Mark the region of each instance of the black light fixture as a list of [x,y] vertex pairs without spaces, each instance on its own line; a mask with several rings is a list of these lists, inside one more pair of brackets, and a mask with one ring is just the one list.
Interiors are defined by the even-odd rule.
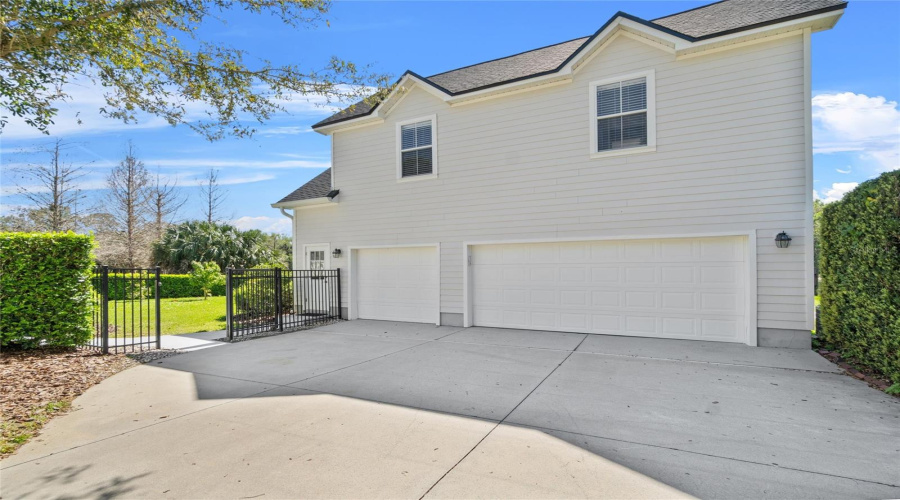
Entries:
[[782,231],[776,235],[775,240],[777,248],[788,248],[792,239],[786,232]]
[[341,249],[337,248],[333,250],[332,254],[333,258],[337,258],[336,259],[341,257],[342,253]]

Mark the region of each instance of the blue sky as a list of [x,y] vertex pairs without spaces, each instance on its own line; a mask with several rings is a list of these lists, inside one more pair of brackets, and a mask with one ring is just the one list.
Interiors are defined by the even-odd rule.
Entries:
[[[315,69],[324,66],[332,54],[359,64],[371,63],[377,71],[397,76],[407,69],[427,75],[591,34],[619,10],[650,20],[710,2],[629,2],[615,1],[567,2],[335,2],[328,16],[330,24],[307,29],[290,29],[269,16],[234,13],[225,16],[228,25],[211,22],[202,29],[201,36],[249,50],[253,56],[279,63],[299,63]],[[291,113],[275,117],[252,139],[226,139],[210,143],[186,127],[172,127],[146,116],[136,126],[98,117],[99,91],[86,82],[72,88],[73,101],[60,105],[61,113],[50,137],[40,135],[19,124],[11,123],[0,137],[2,202],[4,214],[25,202],[16,193],[14,167],[43,159],[31,151],[58,136],[73,144],[68,160],[88,165],[83,187],[91,198],[102,201],[104,176],[121,157],[127,141],[131,140],[149,169],[177,182],[189,200],[179,218],[200,218],[197,180],[210,168],[216,168],[229,194],[225,216],[241,227],[289,233],[289,224],[270,204],[330,166],[329,138],[310,131],[310,125],[332,113],[332,109],[314,100],[288,103]],[[857,184],[884,171],[900,168],[900,29],[900,3],[853,1],[835,29],[813,35],[813,91],[816,196],[829,201],[837,198]]]

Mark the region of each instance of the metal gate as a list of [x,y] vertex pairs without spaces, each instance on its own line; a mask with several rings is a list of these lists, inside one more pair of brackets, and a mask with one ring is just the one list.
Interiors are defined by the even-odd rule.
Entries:
[[160,300],[160,268],[111,268],[107,266],[99,266],[94,269],[92,277],[92,316],[93,336],[85,346],[107,353],[132,352],[142,350],[159,349],[161,345]]
[[228,268],[226,272],[226,336],[228,341],[274,332],[298,330],[341,319],[341,308],[340,269],[328,270],[241,269]]

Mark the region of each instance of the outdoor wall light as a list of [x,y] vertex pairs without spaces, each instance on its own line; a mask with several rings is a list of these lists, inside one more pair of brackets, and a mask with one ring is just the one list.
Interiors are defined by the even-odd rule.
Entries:
[[792,239],[786,232],[783,231],[776,235],[775,240],[777,248],[788,248]]
[[333,258],[337,258],[336,259],[341,257],[342,253],[341,249],[337,248],[333,250],[332,254]]

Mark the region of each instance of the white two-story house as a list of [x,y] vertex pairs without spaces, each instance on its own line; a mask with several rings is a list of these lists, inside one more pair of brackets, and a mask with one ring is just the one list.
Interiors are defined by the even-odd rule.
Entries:
[[841,0],[727,0],[650,21],[619,12],[592,35],[427,77],[408,71],[386,98],[374,104],[358,104],[316,124],[313,129],[332,138],[332,167],[272,206],[292,211],[296,268],[341,268],[343,317],[442,324],[729,342],[765,346],[809,347],[813,316],[812,172],[810,58],[812,33],[834,27],[847,5]]

